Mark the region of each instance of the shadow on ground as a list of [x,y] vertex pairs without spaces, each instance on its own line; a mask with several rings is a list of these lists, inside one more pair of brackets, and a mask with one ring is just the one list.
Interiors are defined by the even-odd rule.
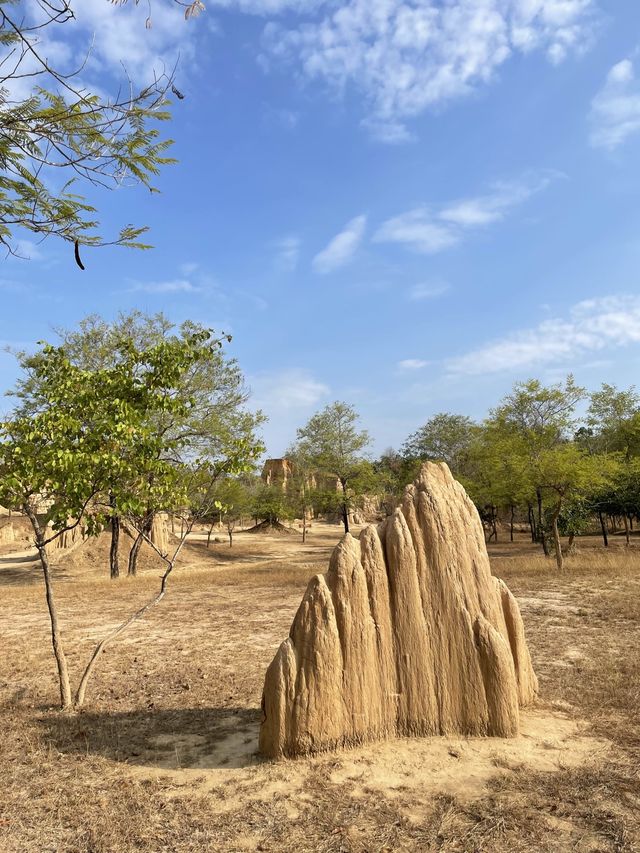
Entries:
[[113,713],[85,712],[75,716],[64,716],[56,713],[40,717],[38,722],[45,729],[46,737],[58,751],[64,754],[99,755],[118,762],[170,770],[236,769],[250,766],[260,761],[257,751],[261,713],[259,709],[235,708],[202,708],[198,709],[154,709]]

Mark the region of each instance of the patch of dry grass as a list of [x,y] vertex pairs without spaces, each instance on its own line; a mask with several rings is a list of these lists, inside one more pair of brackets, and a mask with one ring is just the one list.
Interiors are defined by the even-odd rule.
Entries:
[[[0,850],[7,853],[188,853],[260,850],[275,853],[381,853],[385,851],[454,851],[500,853],[527,851],[638,851],[640,847],[640,549],[603,549],[587,542],[561,575],[525,542],[492,548],[494,569],[519,596],[544,703],[586,722],[589,733],[613,741],[605,761],[554,773],[534,773],[524,768],[501,772],[484,796],[473,800],[422,793],[416,788],[381,793],[348,780],[337,785],[331,780],[338,758],[329,754],[314,763],[265,766],[236,764],[233,750],[221,751],[221,745],[256,737],[263,673],[288,628],[310,575],[326,569],[327,555],[340,530],[317,529],[304,547],[296,536],[277,541],[239,535],[233,550],[222,543],[207,551],[202,542],[193,541],[162,605],[107,652],[96,673],[85,714],[63,718],[55,711],[56,685],[40,585],[1,586],[0,739]],[[75,675],[99,636],[151,594],[157,582],[157,569],[149,565],[137,579],[110,583],[102,566],[77,559],[73,566],[60,566],[58,590],[71,668]],[[287,782],[295,771],[301,778],[295,790]],[[198,760],[203,753],[213,757],[201,770]],[[187,767],[186,775],[164,769]]]

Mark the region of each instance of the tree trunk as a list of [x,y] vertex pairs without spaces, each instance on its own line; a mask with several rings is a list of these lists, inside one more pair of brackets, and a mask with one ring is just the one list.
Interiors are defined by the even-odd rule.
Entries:
[[540,542],[542,546],[544,555],[548,557],[549,555],[549,548],[543,520],[543,503],[541,489],[536,490],[537,497],[538,517],[537,522],[538,534]]
[[36,514],[29,506],[25,506],[25,511],[33,527],[44,579],[47,605],[49,615],[53,650],[57,666],[61,706],[62,710],[70,710],[73,704],[67,663],[64,651],[58,622],[57,609],[54,597],[53,587],[48,557],[44,543],[44,536]]
[[553,514],[552,521],[552,530],[557,566],[559,571],[563,571],[563,556],[562,549],[558,527],[558,520],[561,508],[561,502],[558,502]]
[[340,482],[342,486],[344,498],[343,496],[342,510],[343,520],[345,534],[350,533],[349,520],[348,506],[347,495],[347,481],[341,478]]
[[625,540],[626,546],[630,546],[630,535],[628,515],[625,512],[624,516],[624,520]]
[[228,527],[229,547],[231,548],[233,544],[233,531],[229,528]]
[[304,508],[303,511],[303,521],[302,540],[303,545],[306,541],[307,526],[306,513],[306,508]]
[[510,542],[513,543],[514,539],[514,520],[515,508],[513,504],[511,505],[510,526]]
[[130,550],[128,561],[128,576],[136,576],[137,572],[137,563],[139,555],[144,539],[145,535],[149,536],[153,523],[153,514],[143,522],[142,530],[138,534]]
[[604,520],[602,511],[598,511],[598,515],[601,527],[604,545],[606,547],[608,547],[608,536],[605,522]]
[[569,535],[566,547],[564,548],[563,553],[564,556],[568,556],[572,555],[574,551],[575,537],[575,533],[571,532]]
[[111,536],[110,559],[110,577],[114,579],[119,577],[119,556],[118,552],[120,533],[120,519],[116,511],[116,499],[114,495],[110,495],[110,505],[112,509],[111,522]]
[[537,533],[536,529],[535,518],[532,505],[528,503],[528,519],[530,527],[531,535],[531,539],[532,543],[537,543]]
[[213,530],[213,529],[215,525],[215,521],[213,521],[210,526],[208,531],[207,538],[207,544],[206,546],[208,550],[210,547],[210,543]]

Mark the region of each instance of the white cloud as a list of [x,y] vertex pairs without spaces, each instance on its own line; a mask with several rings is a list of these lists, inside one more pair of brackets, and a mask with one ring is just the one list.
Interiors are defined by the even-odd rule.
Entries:
[[502,220],[511,210],[548,186],[555,174],[550,171],[533,176],[527,176],[518,181],[496,183],[491,192],[483,196],[460,199],[446,205],[438,211],[424,205],[385,221],[373,237],[376,242],[391,242],[403,244],[420,253],[434,254],[456,245],[463,238],[465,230],[488,225]]
[[418,359],[406,359],[398,362],[397,366],[399,370],[403,371],[413,371],[421,369],[427,366],[429,362],[424,360]]
[[603,86],[592,100],[590,119],[591,126],[590,141],[593,146],[612,150],[622,144],[632,135],[640,131],[640,81],[636,78],[633,63],[628,58],[611,67]]
[[8,258],[15,257],[20,259],[35,260],[40,260],[43,256],[39,244],[28,239],[18,239],[12,242],[12,254],[8,254]]
[[547,319],[534,328],[520,330],[457,358],[450,359],[447,364],[450,373],[469,375],[477,375],[509,370],[514,372],[577,358],[587,354],[640,342],[640,296],[613,296],[586,300],[574,306],[566,319],[559,318]]
[[281,272],[293,272],[297,267],[300,253],[301,241],[297,236],[290,235],[273,243],[276,250],[275,263],[276,269]]
[[448,225],[434,222],[432,215],[427,207],[421,207],[387,220],[379,229],[374,236],[374,242],[391,242],[403,244],[418,252],[426,254],[434,254],[455,245],[461,237]]
[[267,412],[310,407],[329,396],[330,388],[325,384],[314,378],[308,371],[297,368],[293,368],[273,373],[264,373],[250,378],[254,404]]
[[201,288],[196,286],[187,279],[175,279],[165,281],[144,283],[140,282],[135,282],[132,288],[133,292],[143,292],[153,294],[184,293],[195,293],[200,292]]
[[333,238],[325,249],[315,256],[312,263],[314,271],[322,274],[326,274],[340,268],[350,261],[356,252],[365,234],[367,218],[365,215],[360,215],[351,220],[340,233]]
[[[136,88],[153,82],[154,73],[172,72],[179,58],[181,68],[194,57],[195,41],[204,30],[197,21],[184,21],[184,9],[173,3],[153,3],[150,12],[147,4],[130,2],[122,4],[109,3],[105,0],[78,0],[72,3],[73,18],[63,23],[48,26],[40,31],[37,49],[41,56],[48,60],[61,72],[68,73],[79,69],[79,76],[71,81],[76,86],[82,84],[96,91],[93,81],[102,79],[106,75],[122,79],[126,71]],[[40,0],[25,0],[24,7],[29,20],[42,22],[43,18]],[[150,13],[150,27],[146,23]]]
[[[494,78],[498,69],[513,55],[542,51],[554,65],[563,60],[569,52],[583,50],[590,40],[595,18],[595,0],[405,0],[347,0],[340,3],[311,4],[289,3],[289,8],[313,11],[323,4],[322,14],[290,28],[270,22],[265,29],[264,40],[267,54],[274,59],[299,64],[305,77],[326,82],[341,95],[349,86],[361,90],[368,103],[372,126],[395,128],[386,141],[400,142],[402,121],[424,111],[465,95]],[[264,6],[265,2],[246,1],[243,6]]]
[[408,298],[412,301],[421,301],[436,298],[446,293],[449,289],[449,285],[445,282],[437,283],[430,283],[419,283],[413,286],[409,291]]

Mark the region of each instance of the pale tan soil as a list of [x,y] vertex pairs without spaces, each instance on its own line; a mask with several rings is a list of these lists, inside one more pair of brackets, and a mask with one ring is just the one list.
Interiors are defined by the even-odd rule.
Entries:
[[[540,560],[525,539],[495,548],[494,571],[505,578],[521,603],[534,664],[541,681],[541,702],[524,717],[521,737],[513,740],[446,739],[390,741],[347,752],[273,764],[261,762],[255,752],[260,718],[259,704],[264,672],[289,627],[309,576],[323,570],[341,527],[315,524],[304,546],[299,536],[277,537],[236,533],[232,550],[224,540],[207,551],[202,533],[186,548],[166,600],[107,651],[89,688],[87,710],[67,719],[55,711],[56,683],[40,578],[29,554],[0,560],[0,850],[19,853],[110,853],[182,851],[346,851],[636,851],[640,849],[640,655],[640,553],[634,548],[604,555],[594,538],[571,562],[566,577],[558,577],[552,565]],[[58,591],[63,629],[74,680],[97,639],[153,594],[161,566],[151,554],[145,557],[138,579],[107,580],[107,541],[86,543],[57,561]]]

